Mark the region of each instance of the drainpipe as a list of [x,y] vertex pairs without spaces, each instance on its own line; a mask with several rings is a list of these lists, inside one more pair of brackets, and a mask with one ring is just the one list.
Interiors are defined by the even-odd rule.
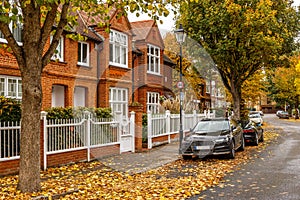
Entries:
[[[135,69],[134,71],[135,65],[134,66],[135,62],[135,61],[138,57],[139,56],[143,55],[143,53],[136,51],[136,52],[132,50],[132,102],[134,102],[134,98],[135,84],[134,86],[135,79],[135,75],[134,77]],[[132,43],[132,49],[136,49],[135,46],[135,40],[133,40]]]

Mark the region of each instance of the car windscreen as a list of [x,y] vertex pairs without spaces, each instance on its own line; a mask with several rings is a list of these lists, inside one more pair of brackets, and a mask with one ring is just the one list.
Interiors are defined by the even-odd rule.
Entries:
[[258,118],[262,117],[258,114],[253,114],[249,115],[249,118]]
[[193,132],[196,133],[198,132],[203,133],[216,132],[225,131],[230,129],[230,126],[228,121],[224,120],[225,121],[201,121],[194,127]]

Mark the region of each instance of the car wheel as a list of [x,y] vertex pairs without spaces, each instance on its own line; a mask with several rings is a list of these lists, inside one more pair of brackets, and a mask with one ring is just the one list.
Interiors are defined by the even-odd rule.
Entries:
[[229,152],[228,157],[230,159],[234,159],[235,157],[235,146],[233,141],[231,144],[230,154]]
[[186,160],[192,159],[192,156],[190,155],[182,155],[182,157],[185,161]]
[[259,139],[257,134],[255,134],[254,145],[257,146],[258,146],[259,142]]
[[260,142],[264,142],[264,134],[262,133],[261,135]]
[[245,143],[244,138],[242,135],[241,144],[241,145],[238,150],[240,151],[244,151],[245,147]]

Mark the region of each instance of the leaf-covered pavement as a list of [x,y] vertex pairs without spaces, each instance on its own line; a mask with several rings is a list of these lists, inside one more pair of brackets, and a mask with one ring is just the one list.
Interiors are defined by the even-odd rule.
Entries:
[[133,175],[127,173],[115,171],[98,161],[87,163],[80,163],[54,168],[50,168],[41,173],[42,183],[42,191],[38,193],[24,194],[16,190],[17,182],[17,176],[8,176],[0,178],[0,199],[96,199],[133,199],[137,200],[156,199],[183,199],[200,193],[204,190],[212,186],[225,183],[224,176],[234,170],[238,170],[240,166],[245,164],[254,158],[259,157],[259,152],[264,150],[272,141],[276,140],[278,134],[274,131],[266,131],[264,134],[265,142],[255,146],[247,146],[244,152],[237,152],[235,160],[222,159],[218,157],[208,158],[203,160],[199,159],[189,160],[179,160],[150,171]]

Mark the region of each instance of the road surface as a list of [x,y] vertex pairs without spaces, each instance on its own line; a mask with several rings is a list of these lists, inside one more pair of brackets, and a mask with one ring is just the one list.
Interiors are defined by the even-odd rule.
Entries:
[[264,150],[258,158],[242,167],[238,170],[230,174],[225,177],[226,182],[223,185],[208,189],[197,196],[188,199],[190,200],[203,199],[208,200],[213,199],[222,200],[300,200],[300,119],[296,124],[295,122],[277,118],[275,114],[267,114],[263,117],[265,122],[278,128],[280,136],[277,142],[273,143]]

